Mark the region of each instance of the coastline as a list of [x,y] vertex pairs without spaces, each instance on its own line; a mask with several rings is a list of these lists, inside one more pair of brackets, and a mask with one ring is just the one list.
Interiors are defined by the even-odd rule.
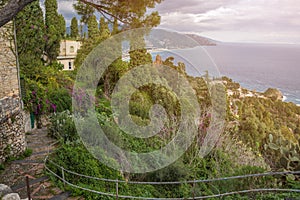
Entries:
[[[251,85],[247,85],[245,88],[245,84],[242,83],[230,78],[231,77],[225,76],[222,77],[231,80],[230,82],[235,84],[239,84],[239,88],[232,89],[227,89],[227,92],[228,96],[232,96],[234,95],[234,91],[238,91],[239,95],[239,97],[243,98],[248,97],[268,98],[275,100],[279,100],[279,101],[287,103],[291,103],[299,107],[300,107],[300,103],[299,103],[294,99],[290,99],[281,89],[277,88],[267,88],[266,90],[262,91],[258,91],[255,87],[251,87]],[[228,82],[225,80],[224,84],[225,83],[227,86]]]
[[285,102],[286,102],[287,98],[287,96],[283,95],[283,97],[282,101]]
[[250,91],[253,91],[259,93],[264,93],[267,89],[272,88],[274,88],[278,90],[282,93],[282,101],[285,102],[290,102],[298,106],[300,106],[300,97],[294,95],[298,94],[297,90],[296,92],[289,91],[288,89],[284,89],[279,87],[268,85],[263,85],[263,83],[258,84],[257,81],[253,82],[254,83],[248,82],[249,81],[244,82],[239,79],[238,81],[236,77],[233,77],[229,75],[221,75],[224,76],[228,77],[231,79],[235,82],[240,84],[242,88],[244,88]]

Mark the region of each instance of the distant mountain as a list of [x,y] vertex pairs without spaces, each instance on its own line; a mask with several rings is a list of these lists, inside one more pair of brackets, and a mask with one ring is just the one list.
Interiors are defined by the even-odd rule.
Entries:
[[198,42],[200,46],[216,46],[218,42],[214,40],[201,36],[194,34],[184,34],[187,36],[193,39],[197,42]]
[[[206,37],[200,36],[196,34],[183,34],[191,38],[199,44],[199,46],[216,46],[219,42]],[[82,29],[83,31],[83,33],[88,33],[88,29],[87,25],[83,25]],[[71,31],[70,27],[67,27],[66,31],[68,35],[69,35]],[[170,38],[170,32],[166,31],[166,38]],[[177,37],[175,36],[182,33],[174,33],[173,32],[172,37]],[[162,34],[164,34],[165,31],[160,30],[159,32],[160,36]],[[112,29],[111,25],[110,24],[109,28]],[[157,33],[153,33],[154,36]],[[80,26],[78,28],[80,31]],[[179,41],[178,41],[179,43],[181,42]],[[158,37],[160,38],[162,37]],[[181,38],[180,36],[179,38]]]

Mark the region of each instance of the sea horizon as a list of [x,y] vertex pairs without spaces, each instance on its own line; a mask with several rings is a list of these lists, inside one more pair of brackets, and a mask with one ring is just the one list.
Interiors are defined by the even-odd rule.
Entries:
[[241,86],[251,90],[255,90],[259,92],[263,92],[270,88],[276,88],[282,92],[286,102],[292,102],[298,105],[300,104],[300,81],[299,77],[300,73],[300,56],[300,45],[292,44],[261,44],[221,43],[216,46],[204,47],[217,65],[221,74],[228,77],[241,84]]

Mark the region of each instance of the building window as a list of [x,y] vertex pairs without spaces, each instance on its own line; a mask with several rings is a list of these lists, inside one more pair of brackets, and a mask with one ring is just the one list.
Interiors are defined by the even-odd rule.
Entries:
[[72,68],[72,62],[69,62],[69,70],[73,69]]
[[74,53],[75,51],[75,50],[74,46],[70,46],[70,53]]

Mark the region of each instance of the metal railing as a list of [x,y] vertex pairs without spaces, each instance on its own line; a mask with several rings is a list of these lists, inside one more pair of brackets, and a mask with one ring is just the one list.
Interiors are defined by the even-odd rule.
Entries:
[[[177,181],[167,182],[149,182],[131,181],[127,181],[123,180],[102,178],[90,176],[71,171],[57,164],[49,159],[49,148],[48,150],[48,154],[45,159],[44,162],[45,169],[64,183],[64,185],[68,185],[72,187],[90,192],[101,195],[119,198],[132,199],[153,200],[157,199],[164,200],[176,199],[180,200],[191,199],[205,199],[221,197],[239,194],[243,194],[257,192],[289,192],[300,193],[300,189],[292,189],[270,188],[261,188],[244,190],[228,192],[210,195],[196,197],[194,194],[193,197],[171,198],[164,198],[144,197],[130,196],[124,195],[120,195],[118,191],[119,189],[119,183],[133,184],[138,185],[171,185],[188,184],[192,184],[194,189],[196,183],[204,183],[220,181],[224,181],[254,177],[260,177],[280,175],[286,175],[291,174],[295,175],[300,174],[300,171],[273,172],[260,173],[256,174],[251,174],[236,176],[227,177],[210,179],[198,180]],[[89,179],[113,183],[115,183],[116,191],[115,193],[109,193],[95,190],[83,187],[72,183],[66,180],[65,177],[66,173],[68,173],[79,177],[83,177]],[[47,165],[47,163],[50,163],[56,167],[61,170],[61,176],[56,173],[50,169]]]

